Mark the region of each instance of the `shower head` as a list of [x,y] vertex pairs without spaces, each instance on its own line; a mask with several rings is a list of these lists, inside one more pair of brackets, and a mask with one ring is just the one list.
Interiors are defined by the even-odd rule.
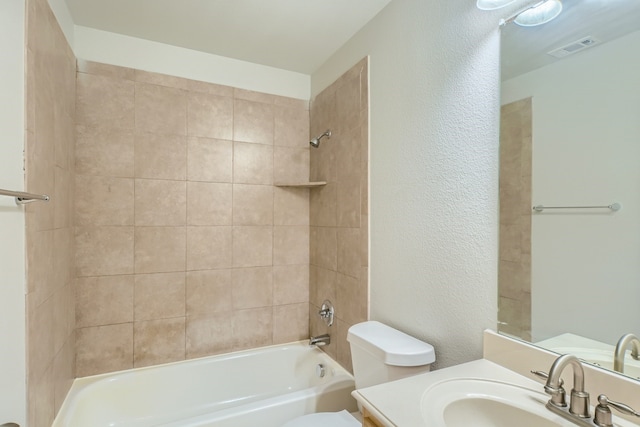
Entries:
[[319,146],[320,142],[321,139],[326,136],[327,138],[331,138],[331,132],[329,129],[322,134],[321,135],[310,140],[310,142],[309,142],[312,147],[316,148]]

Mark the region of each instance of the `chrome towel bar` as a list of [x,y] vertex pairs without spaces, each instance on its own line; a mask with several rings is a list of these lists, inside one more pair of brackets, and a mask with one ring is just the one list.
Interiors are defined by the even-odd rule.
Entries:
[[549,206],[539,205],[533,206],[533,210],[537,212],[541,212],[548,209],[609,209],[613,211],[617,211],[621,209],[621,204],[616,202],[612,204],[603,206]]
[[15,198],[16,204],[22,205],[36,201],[49,201],[50,197],[47,195],[42,195],[30,193],[14,191],[0,189],[0,195],[9,196]]

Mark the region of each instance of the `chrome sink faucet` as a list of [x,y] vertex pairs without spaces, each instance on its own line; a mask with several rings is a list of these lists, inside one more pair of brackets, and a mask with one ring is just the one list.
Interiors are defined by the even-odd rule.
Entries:
[[619,340],[616,346],[614,356],[614,364],[613,369],[618,372],[623,373],[624,371],[624,362],[626,351],[630,344],[634,347],[632,347],[631,356],[636,360],[640,360],[640,339],[634,335],[629,333],[622,336]]
[[[580,360],[575,356],[568,353],[557,358],[552,365],[548,374],[540,371],[531,371],[534,375],[547,379],[544,389],[547,394],[551,395],[551,399],[546,403],[546,408],[573,423],[583,427],[615,427],[612,421],[611,407],[625,414],[640,417],[640,413],[625,404],[609,400],[607,396],[601,394],[598,398],[598,404],[595,409],[595,415],[592,421],[590,417],[589,410],[589,394],[584,389],[584,370]],[[561,375],[563,371],[569,364],[573,368],[573,387],[571,391],[570,405],[568,409],[565,398],[565,392]]]
[[[557,358],[552,365],[549,372],[546,384],[544,388],[545,392],[552,397],[547,404],[547,408],[573,421],[572,418],[587,419],[590,417],[589,394],[584,389],[584,372],[582,364],[576,356],[570,354],[566,354]],[[565,392],[561,383],[561,375],[564,369],[570,365],[572,366],[573,374],[573,387],[571,391],[569,409],[567,414],[566,409]]]

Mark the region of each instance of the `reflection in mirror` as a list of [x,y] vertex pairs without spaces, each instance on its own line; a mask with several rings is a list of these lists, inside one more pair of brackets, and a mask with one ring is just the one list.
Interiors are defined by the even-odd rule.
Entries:
[[[612,370],[615,345],[623,335],[630,333],[640,336],[640,0],[565,0],[563,13],[555,20],[539,27],[525,28],[512,24],[503,28],[502,49],[502,94],[500,173],[499,331],[543,346],[560,353],[573,353],[585,360]],[[640,361],[631,359],[630,348],[626,351],[625,374],[640,379]],[[538,212],[531,210],[534,205],[563,207],[602,206],[606,208],[555,209]],[[605,207],[618,202],[623,207],[616,212]]]

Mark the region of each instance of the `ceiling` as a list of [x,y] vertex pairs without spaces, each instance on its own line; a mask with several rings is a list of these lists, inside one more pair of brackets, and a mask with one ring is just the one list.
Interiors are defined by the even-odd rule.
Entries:
[[[640,30],[640,0],[563,0],[563,11],[558,18],[546,24],[535,27],[521,27],[515,24],[510,24],[502,29],[502,80],[506,80],[560,60],[548,55],[547,52],[564,46],[587,36],[591,36],[603,43],[616,39],[632,32]],[[590,49],[598,48],[595,44]]]
[[115,0],[65,0],[76,25],[112,32],[282,69],[311,75],[336,51],[392,0]]

